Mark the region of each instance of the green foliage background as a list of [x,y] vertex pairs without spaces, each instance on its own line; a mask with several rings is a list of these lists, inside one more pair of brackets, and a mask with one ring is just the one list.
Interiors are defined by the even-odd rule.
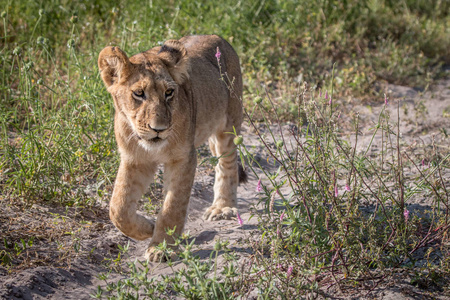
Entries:
[[[42,1],[7,1],[1,0],[2,17],[0,21],[1,75],[0,121],[2,134],[0,146],[2,194],[18,196],[27,201],[35,199],[56,200],[71,204],[88,200],[82,189],[73,190],[73,184],[89,185],[95,182],[111,183],[111,175],[117,164],[111,119],[113,114],[111,102],[99,78],[96,63],[98,53],[105,45],[118,45],[131,55],[147,49],[167,39],[190,34],[219,34],[231,42],[241,57],[246,86],[245,103],[258,94],[261,83],[271,84],[278,89],[289,88],[300,79],[319,87],[330,77],[332,65],[337,62],[335,95],[351,94],[366,99],[380,95],[378,84],[381,80],[424,87],[441,73],[440,64],[449,62],[450,36],[449,1],[397,1],[238,1],[204,2],[191,0],[175,1],[66,1],[62,0]],[[285,120],[297,117],[289,93],[277,107]],[[97,188],[100,197],[102,188]]]
[[[450,62],[450,2],[445,0],[353,0],[285,1],[267,0],[244,1],[230,0],[207,2],[193,0],[163,1],[50,0],[46,1],[0,0],[0,200],[18,205],[42,202],[77,208],[92,207],[99,201],[108,201],[119,160],[114,139],[112,102],[101,81],[97,67],[97,55],[106,45],[116,45],[132,55],[161,43],[165,40],[192,34],[219,34],[230,42],[241,58],[245,86],[244,105],[250,111],[261,111],[260,118],[268,109],[259,97],[268,86],[267,96],[278,94],[276,105],[270,108],[278,113],[279,121],[299,121],[297,102],[299,84],[305,81],[313,88],[333,90],[333,99],[351,97],[366,101],[381,99],[385,82],[407,85],[425,89],[435,80],[444,76]],[[314,178],[320,172],[310,169],[302,175],[307,177],[293,191],[309,191],[314,194],[303,198],[317,213],[317,230],[306,221],[309,214],[306,208],[288,210],[284,221],[278,216],[269,220],[262,219],[260,225],[263,234],[276,244],[274,258],[296,265],[296,283],[283,273],[261,257],[259,270],[268,271],[284,283],[287,291],[295,284],[301,294],[310,272],[320,272],[334,260],[331,253],[348,253],[348,263],[355,267],[348,273],[366,274],[376,267],[390,267],[400,256],[402,261],[415,242],[414,224],[421,224],[419,219],[406,226],[403,215],[404,203],[394,208],[383,218],[373,218],[377,226],[365,227],[359,214],[355,196],[347,201],[348,193],[338,199],[353,205],[347,209],[355,214],[332,215],[325,200],[336,200],[331,191],[337,182],[328,182],[335,174],[326,169],[339,159],[346,161],[350,148],[340,147],[336,151],[331,145],[340,145],[333,132],[334,116],[323,99],[317,99],[324,114],[329,114],[328,127],[315,132],[305,153],[318,160],[310,165],[323,168],[325,181],[320,184]],[[270,278],[257,276],[249,270],[250,277],[242,277],[236,286],[249,287],[255,282],[271,296],[275,285]],[[361,228],[361,239],[367,238],[365,253],[361,252],[358,236],[347,236],[345,226],[339,227],[343,219],[348,227]],[[272,186],[265,188],[267,206],[280,183],[273,179]],[[291,169],[291,161],[280,145],[275,154]],[[289,238],[281,239],[276,226],[283,229],[292,228],[293,232],[283,232]],[[385,256],[384,250],[393,238],[396,248]],[[387,224],[406,229],[389,232]],[[384,130],[390,130],[387,120],[380,123]],[[299,252],[309,259],[307,264],[300,260]],[[448,220],[440,228],[447,235]],[[214,279],[205,282],[205,286],[218,284]],[[312,112],[321,112],[318,107],[309,107]],[[267,114],[266,121],[272,121],[273,114]],[[402,166],[394,161],[398,170],[402,173]],[[189,263],[193,259],[189,253],[185,258]],[[312,118],[315,114],[306,112],[306,118]],[[444,263],[448,273],[448,258]],[[300,268],[306,272],[300,277]],[[306,284],[307,289],[316,289]]]

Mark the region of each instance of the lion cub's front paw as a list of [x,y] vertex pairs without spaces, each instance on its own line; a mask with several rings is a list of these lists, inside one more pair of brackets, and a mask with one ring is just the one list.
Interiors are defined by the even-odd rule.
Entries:
[[174,261],[178,259],[178,257],[174,251],[170,249],[167,250],[169,251],[163,251],[154,246],[150,246],[146,251],[144,256],[148,261],[153,262],[165,262],[169,260]]
[[213,205],[207,209],[203,216],[204,219],[209,221],[227,219],[225,220],[229,220],[231,219],[237,215],[237,208],[235,207],[227,207],[219,208]]

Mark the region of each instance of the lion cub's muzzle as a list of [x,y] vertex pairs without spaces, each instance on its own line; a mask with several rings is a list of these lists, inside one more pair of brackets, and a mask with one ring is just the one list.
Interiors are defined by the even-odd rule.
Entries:
[[148,124],[146,129],[145,130],[141,129],[136,132],[139,139],[142,140],[147,141],[151,143],[158,143],[164,140],[166,140],[169,134],[170,130],[170,126],[162,125],[157,126],[153,127],[149,124]]

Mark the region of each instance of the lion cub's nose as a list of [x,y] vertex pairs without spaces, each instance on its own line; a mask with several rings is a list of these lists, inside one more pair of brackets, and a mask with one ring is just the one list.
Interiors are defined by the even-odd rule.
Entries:
[[157,133],[159,133],[167,129],[167,127],[163,126],[153,127],[152,128],[149,124],[148,127]]

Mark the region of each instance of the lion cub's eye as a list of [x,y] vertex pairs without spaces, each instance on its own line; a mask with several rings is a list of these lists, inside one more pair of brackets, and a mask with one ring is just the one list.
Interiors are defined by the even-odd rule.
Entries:
[[171,98],[174,94],[174,89],[169,89],[165,91],[165,98],[167,99]]
[[133,91],[132,95],[134,99],[141,100],[145,99],[145,94],[143,90],[135,90],[137,91]]

